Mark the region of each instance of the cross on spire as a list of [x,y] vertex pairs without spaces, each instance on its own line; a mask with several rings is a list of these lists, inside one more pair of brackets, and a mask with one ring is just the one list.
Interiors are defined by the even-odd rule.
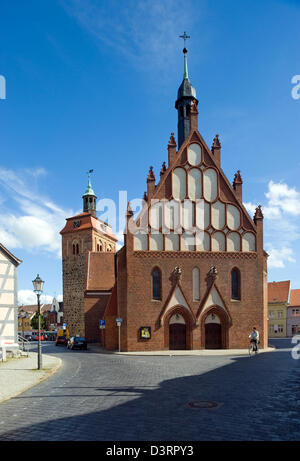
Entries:
[[181,38],[184,40],[184,49],[186,46],[186,40],[190,38],[191,37],[187,35],[185,31],[184,34],[178,37]]

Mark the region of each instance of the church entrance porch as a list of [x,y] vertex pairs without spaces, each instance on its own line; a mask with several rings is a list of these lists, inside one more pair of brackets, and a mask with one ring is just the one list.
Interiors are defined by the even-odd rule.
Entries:
[[217,308],[212,308],[202,320],[202,324],[201,328],[202,334],[201,344],[203,349],[225,349],[229,346],[227,345],[228,337],[228,329],[229,325],[224,313]]
[[186,323],[184,319],[180,314],[176,313],[170,318],[169,325],[169,350],[187,350],[187,332]]

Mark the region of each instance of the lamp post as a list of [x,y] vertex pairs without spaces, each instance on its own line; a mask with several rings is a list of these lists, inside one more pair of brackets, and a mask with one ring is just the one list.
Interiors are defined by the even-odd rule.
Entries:
[[41,322],[40,301],[40,296],[43,290],[44,280],[43,282],[39,275],[38,273],[36,279],[32,282],[33,284],[34,289],[33,291],[37,294],[38,314],[38,370],[42,370],[42,360],[41,339]]

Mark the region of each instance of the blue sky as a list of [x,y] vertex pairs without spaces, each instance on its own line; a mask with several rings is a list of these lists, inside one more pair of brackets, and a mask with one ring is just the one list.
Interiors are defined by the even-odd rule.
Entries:
[[177,115],[174,104],[183,73],[182,41],[177,37],[185,31],[192,37],[188,42],[188,60],[190,80],[196,88],[199,101],[199,130],[210,147],[215,134],[219,133],[222,146],[222,167],[231,182],[237,169],[241,170],[244,182],[243,199],[251,214],[258,203],[264,207],[265,247],[269,254],[269,281],[291,280],[293,288],[300,288],[299,270],[300,252],[300,157],[300,101],[292,98],[292,77],[300,74],[300,1],[266,0],[187,0],[183,2],[175,0],[42,0],[13,0],[1,4],[0,31],[0,74],[6,79],[6,100],[0,100],[1,157],[0,162],[0,241],[24,262],[19,269],[20,302],[32,301],[32,281],[38,272],[45,281],[45,301],[62,292],[59,230],[64,226],[65,218],[81,210],[88,170],[94,168],[93,187],[99,198],[109,198],[118,201],[119,190],[126,190],[129,200],[143,195],[149,166],[153,165],[157,178],[162,163],[167,157],[167,145],[171,131],[176,133]]

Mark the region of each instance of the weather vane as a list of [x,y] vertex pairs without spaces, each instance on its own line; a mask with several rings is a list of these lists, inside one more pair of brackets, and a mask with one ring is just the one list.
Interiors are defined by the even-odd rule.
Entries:
[[191,37],[187,35],[185,31],[184,34],[178,37],[181,38],[184,40],[184,49],[186,46],[186,40],[190,38]]
[[91,172],[92,174],[94,170],[92,169],[91,169],[87,172],[89,178],[90,178]]

